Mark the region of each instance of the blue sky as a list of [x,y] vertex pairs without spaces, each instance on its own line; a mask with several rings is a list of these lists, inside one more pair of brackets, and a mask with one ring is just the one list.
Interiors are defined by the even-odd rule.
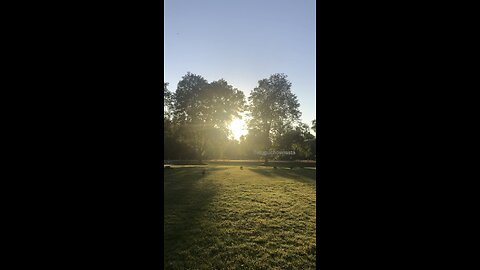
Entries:
[[247,97],[260,80],[276,73],[285,73],[292,84],[292,92],[298,96],[302,113],[302,121],[310,125],[315,116],[316,66],[316,5],[315,0],[164,0],[164,80],[169,83],[169,90],[174,91],[179,80],[188,72],[201,75],[210,82],[222,78],[236,88],[243,91]]

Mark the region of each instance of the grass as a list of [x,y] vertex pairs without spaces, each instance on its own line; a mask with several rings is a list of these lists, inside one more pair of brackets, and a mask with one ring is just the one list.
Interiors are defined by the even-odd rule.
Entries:
[[[215,165],[238,166],[260,166],[264,164],[264,160],[211,160],[203,161],[204,164],[199,164],[199,162],[195,160],[178,160],[176,161],[170,161],[169,165],[170,164],[181,165]],[[299,167],[307,167],[316,168],[316,162],[307,160],[305,161],[280,161],[270,160],[267,164],[272,167],[274,166],[281,167],[292,167],[290,166]]]
[[[197,166],[180,166],[172,165],[172,169],[164,169],[164,269],[315,269],[316,249],[316,226],[315,222],[316,212],[316,181],[316,170],[299,168],[291,169],[244,165],[243,171],[237,166],[219,165]],[[207,173],[201,174],[205,168]]]

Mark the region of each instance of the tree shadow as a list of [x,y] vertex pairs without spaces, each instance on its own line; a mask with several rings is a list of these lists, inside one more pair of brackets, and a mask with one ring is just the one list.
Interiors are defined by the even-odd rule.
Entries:
[[277,168],[279,169],[267,168],[250,168],[251,171],[262,175],[270,178],[279,177],[277,176],[288,178],[297,181],[312,184],[316,184],[316,170],[305,169],[299,168],[293,169]]
[[170,165],[168,165],[163,167],[164,171],[171,170],[175,170],[180,171],[184,169],[205,169],[209,171],[212,171],[225,170],[225,168],[217,167],[210,167],[206,165],[196,165],[181,167],[175,167],[175,165],[171,166],[170,167],[169,169],[165,168]]
[[273,174],[273,168],[249,168],[250,171],[260,174],[267,177],[275,177],[275,174]]
[[164,254],[165,262],[178,260],[181,253],[187,251],[189,247],[194,245],[195,236],[203,233],[206,228],[203,219],[209,208],[211,202],[218,192],[217,186],[206,179],[211,171],[215,171],[222,170],[222,168],[208,168],[206,174],[203,174],[204,167],[189,167],[187,168],[177,168],[164,171],[165,180],[164,183]]

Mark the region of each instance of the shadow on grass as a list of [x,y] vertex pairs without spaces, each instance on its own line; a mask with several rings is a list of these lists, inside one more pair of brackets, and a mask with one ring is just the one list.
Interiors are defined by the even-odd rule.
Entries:
[[314,170],[298,168],[294,169],[288,169],[280,168],[276,169],[270,168],[259,168],[253,169],[252,167],[251,171],[262,175],[268,177],[273,178],[278,176],[283,177],[302,182],[312,184],[316,182],[316,171]]
[[182,254],[186,252],[195,257],[199,255],[193,254],[189,247],[195,246],[194,240],[200,235],[207,233],[208,229],[203,220],[212,200],[216,195],[218,191],[217,187],[211,182],[207,180],[209,173],[223,169],[221,168],[207,168],[206,174],[201,174],[205,167],[187,167],[185,168],[177,168],[164,171],[165,180],[164,187],[164,263],[178,263],[182,265],[187,262],[182,262]]
[[179,165],[173,164],[175,165],[164,165],[164,170],[166,167],[170,167],[180,169],[197,168],[205,168],[208,166],[206,165]]
[[245,161],[230,160],[228,161],[209,161],[208,164],[213,165],[217,165],[238,166],[267,166],[274,167],[272,166],[283,167],[288,167],[292,166],[297,167],[314,167],[316,166],[316,162],[312,161],[307,162],[297,161],[278,161],[272,160],[268,162],[268,165],[264,165],[264,161],[253,160]]
[[[173,166],[169,169],[163,168],[164,177],[164,181],[167,182],[185,181],[189,181],[191,177],[203,176],[207,176],[208,174],[217,171],[224,170],[227,168],[219,167],[199,166],[177,167]],[[205,175],[202,174],[203,171],[205,171]]]
[[190,221],[194,215],[198,213],[198,210],[202,210],[211,200],[216,192],[216,186],[211,183],[205,183],[202,180],[210,175],[214,171],[224,170],[221,168],[207,168],[203,175],[204,167],[187,167],[185,168],[177,168],[164,171],[164,208],[166,212],[172,209],[190,215],[187,217]]

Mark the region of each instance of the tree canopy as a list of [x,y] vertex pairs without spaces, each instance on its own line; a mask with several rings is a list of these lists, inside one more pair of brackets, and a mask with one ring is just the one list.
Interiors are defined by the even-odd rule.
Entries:
[[[258,86],[253,89],[249,96],[247,105],[244,93],[231,85],[224,79],[209,82],[201,76],[188,72],[178,83],[174,92],[169,91],[167,82],[164,82],[164,142],[165,150],[164,154],[167,159],[196,159],[200,160],[216,158],[239,159],[259,159],[258,151],[265,150],[295,150],[295,156],[270,156],[279,159],[311,159],[315,157],[315,137],[308,130],[316,131],[316,121],[312,121],[312,127],[300,122],[299,101],[291,89],[292,85],[285,74],[274,74],[269,77],[258,81]],[[240,118],[244,112],[247,116],[248,134],[242,136],[238,142],[231,138],[230,125],[235,118]]]
[[194,148],[198,159],[202,160],[207,152],[207,148],[214,140],[218,145],[228,134],[229,130],[228,126],[234,118],[239,116],[239,113],[243,111],[244,107],[245,99],[243,92],[235,88],[222,79],[210,83],[200,75],[196,75],[191,73],[187,73],[178,84],[177,89],[173,97],[174,103],[174,121],[181,126],[179,135],[184,142]]
[[248,108],[251,119],[248,124],[250,130],[257,130],[262,134],[264,142],[264,149],[269,150],[272,145],[272,139],[280,137],[284,133],[291,127],[293,123],[298,122],[301,115],[299,108],[300,105],[296,96],[291,91],[291,82],[287,80],[286,74],[272,74],[269,78],[258,81],[258,86],[254,88],[250,95]]

